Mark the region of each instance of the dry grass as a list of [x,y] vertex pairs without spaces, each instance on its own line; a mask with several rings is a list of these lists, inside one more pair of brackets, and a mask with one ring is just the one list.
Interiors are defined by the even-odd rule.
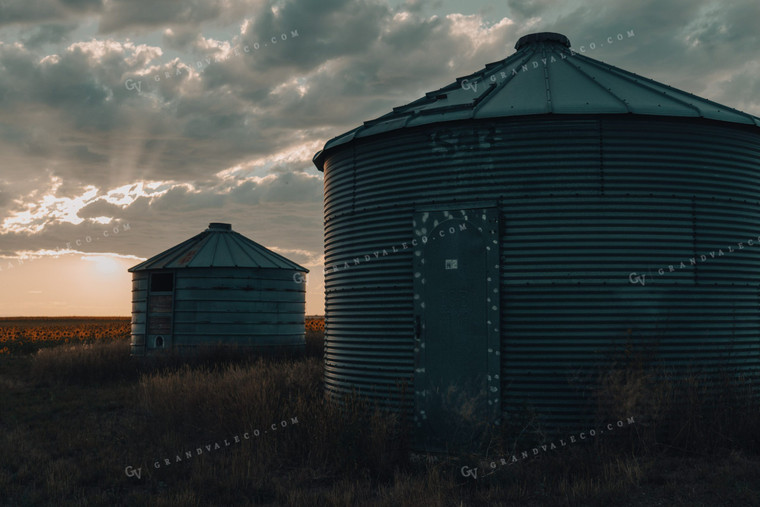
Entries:
[[608,420],[624,414],[637,414],[636,443],[640,451],[663,452],[671,448],[686,455],[705,455],[723,449],[741,449],[760,454],[760,388],[756,378],[749,378],[728,370],[717,372],[705,372],[688,367],[677,370],[660,366],[644,357],[634,354],[611,369],[602,372],[596,397],[598,420]]
[[[342,409],[325,400],[322,381],[321,334],[311,330],[305,355],[255,356],[216,351],[199,358],[162,357],[146,361],[130,361],[126,341],[60,347],[0,358],[0,505],[72,505],[292,505],[296,506],[361,505],[391,506],[450,505],[760,505],[760,410],[745,385],[727,376],[723,386],[706,385],[697,374],[673,382],[658,370],[635,364],[621,364],[602,374],[598,399],[598,417],[605,422],[636,414],[636,424],[626,431],[538,456],[474,480],[460,475],[461,466],[478,464],[475,458],[446,457],[412,460],[400,419],[367,406],[353,396]],[[527,410],[518,425],[523,434],[505,434],[503,449],[526,449],[525,441],[540,442],[544,432]],[[125,476],[126,465],[141,469],[141,478]],[[216,442],[221,449],[207,451]]]
[[39,349],[33,357],[30,374],[33,379],[40,382],[92,384],[113,381],[126,380],[137,376],[137,368],[135,362],[129,359],[130,347],[127,340],[96,344],[68,345],[52,348]]

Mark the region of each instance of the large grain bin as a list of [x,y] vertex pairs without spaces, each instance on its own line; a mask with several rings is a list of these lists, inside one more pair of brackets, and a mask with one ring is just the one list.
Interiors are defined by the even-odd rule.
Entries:
[[339,398],[355,389],[372,401],[408,416],[418,431],[417,445],[441,449],[483,421],[494,423],[527,408],[534,410],[549,430],[580,426],[592,412],[590,393],[597,371],[624,346],[645,347],[668,368],[693,368],[706,374],[721,368],[755,376],[760,366],[758,287],[760,279],[760,119],[570,51],[567,37],[549,32],[522,36],[511,56],[327,142],[313,160],[325,176],[326,336],[324,377],[328,394]]
[[230,224],[212,223],[203,232],[129,269],[133,273],[131,353],[138,356],[166,350],[190,352],[202,346],[231,346],[265,348],[302,348],[304,344],[305,287],[303,274],[308,270],[232,230]]

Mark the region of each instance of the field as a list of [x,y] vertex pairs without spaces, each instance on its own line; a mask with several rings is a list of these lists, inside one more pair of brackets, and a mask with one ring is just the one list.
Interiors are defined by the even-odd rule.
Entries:
[[104,318],[0,318],[0,355],[4,354],[25,353],[35,352],[42,348],[71,343],[91,343],[106,341],[128,339],[130,332],[130,317],[114,318],[102,317]]
[[[216,351],[194,359],[164,358],[143,362],[129,358],[128,319],[80,319],[1,320],[4,353],[0,356],[0,505],[198,505],[392,506],[485,505],[594,505],[667,506],[760,505],[760,410],[743,384],[726,383],[717,394],[708,395],[696,377],[684,383],[654,383],[655,374],[635,362],[606,376],[598,417],[600,423],[635,417],[635,422],[603,438],[588,439],[490,471],[490,461],[547,443],[528,415],[505,426],[505,433],[485,460],[476,456],[423,456],[409,452],[403,420],[370,410],[354,399],[343,412],[324,399],[322,380],[323,321],[307,319],[307,353],[261,357]],[[477,478],[461,471],[481,470]]]
[[[71,343],[95,343],[116,340],[129,339],[130,331],[130,317],[97,317],[83,318],[71,317],[35,318],[0,318],[0,355],[6,354],[35,352],[42,348]],[[324,333],[324,318],[320,316],[307,316],[305,320],[306,330],[317,333]]]

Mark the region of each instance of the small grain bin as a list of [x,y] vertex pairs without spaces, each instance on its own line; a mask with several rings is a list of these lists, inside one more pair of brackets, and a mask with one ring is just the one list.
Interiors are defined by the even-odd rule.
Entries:
[[438,450],[477,433],[479,423],[496,423],[528,407],[550,431],[583,427],[593,410],[591,394],[597,374],[623,346],[646,347],[668,368],[693,368],[707,375],[724,367],[756,379],[760,368],[758,288],[760,284],[760,119],[573,52],[565,35],[539,32],[519,39],[511,56],[327,142],[313,162],[324,174],[326,330],[324,378],[328,395],[338,398],[357,390],[366,398],[413,420],[417,446]]
[[230,224],[212,223],[203,232],[129,269],[133,273],[131,354],[141,356],[163,350],[190,352],[202,346],[214,345],[265,348],[298,348],[304,346],[305,287],[303,274],[308,270],[232,230]]

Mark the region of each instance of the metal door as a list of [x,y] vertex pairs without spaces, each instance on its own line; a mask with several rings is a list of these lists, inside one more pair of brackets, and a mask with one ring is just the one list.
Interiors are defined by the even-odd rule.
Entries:
[[431,210],[416,212],[414,218],[414,274],[416,335],[415,358],[415,418],[419,438],[430,451],[476,450],[492,425],[500,415],[500,383],[498,211],[495,207],[477,209]]

